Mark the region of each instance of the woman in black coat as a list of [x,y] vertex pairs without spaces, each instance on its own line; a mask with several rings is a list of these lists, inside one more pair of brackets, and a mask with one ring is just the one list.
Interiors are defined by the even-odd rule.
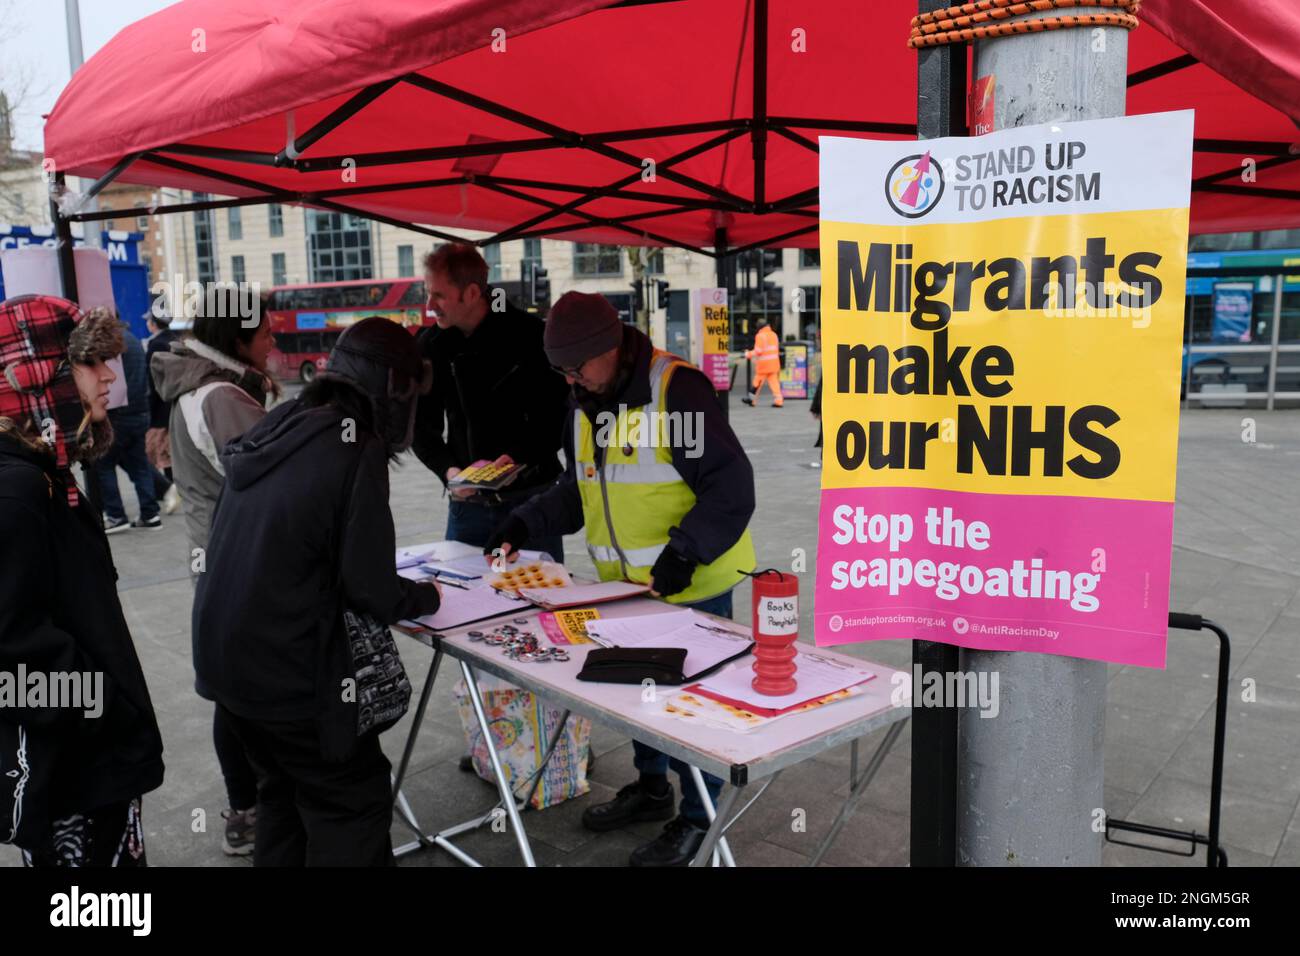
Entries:
[[122,351],[121,326],[110,312],[98,310],[84,317],[73,303],[52,297],[23,296],[0,303],[0,576],[0,840],[22,847],[28,865],[141,866],[145,860],[140,798],[163,782],[162,743],[146,683],[116,592],[116,574],[100,516],[78,488],[69,470],[72,462],[90,463],[109,449],[113,437],[107,417],[108,388],[116,376],[104,363]]
[[213,700],[238,735],[258,775],[254,862],[256,866],[391,865],[391,777],[377,736],[406,706],[387,703],[394,695],[363,690],[363,670],[381,674],[389,691],[410,686],[393,654],[366,668],[354,666],[343,612],[366,616],[376,648],[387,624],[435,612],[441,599],[436,585],[416,583],[397,576],[388,480],[389,460],[411,444],[417,396],[428,390],[430,373],[409,332],[387,319],[369,318],[345,330],[323,371],[296,400],[284,402],[225,449],[221,457],[226,479],[213,519],[205,573],[199,576],[192,628],[197,691]]

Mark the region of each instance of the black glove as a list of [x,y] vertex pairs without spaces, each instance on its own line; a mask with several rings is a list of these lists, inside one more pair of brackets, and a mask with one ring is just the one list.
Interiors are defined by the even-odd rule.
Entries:
[[512,513],[509,517],[496,528],[490,536],[484,548],[484,554],[491,555],[504,544],[509,544],[512,551],[518,551],[530,537],[528,529],[524,521]]
[[670,546],[663,549],[651,570],[652,590],[663,598],[684,591],[690,584],[697,563],[677,552]]
[[415,591],[420,602],[419,612],[421,616],[434,614],[439,610],[441,603],[440,591],[434,583],[428,582],[413,582]]

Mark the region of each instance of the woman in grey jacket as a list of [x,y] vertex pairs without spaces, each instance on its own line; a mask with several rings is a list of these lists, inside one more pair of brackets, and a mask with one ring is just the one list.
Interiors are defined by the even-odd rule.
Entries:
[[[192,576],[204,572],[212,515],[225,480],[219,456],[225,445],[248,430],[265,416],[267,398],[278,394],[278,388],[266,371],[269,355],[274,346],[269,317],[263,311],[256,326],[241,318],[203,315],[195,318],[193,336],[172,344],[171,350],[153,355],[151,370],[159,397],[171,406],[169,428],[173,474],[184,505],[190,549],[188,559]],[[219,710],[214,713],[213,740],[231,806],[223,812],[226,822],[222,850],[229,855],[245,856],[253,853],[256,792],[256,777],[232,728]]]

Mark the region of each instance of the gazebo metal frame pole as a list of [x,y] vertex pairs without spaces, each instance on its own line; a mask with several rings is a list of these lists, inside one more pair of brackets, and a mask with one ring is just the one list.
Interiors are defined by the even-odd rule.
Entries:
[[60,212],[58,200],[65,186],[65,178],[63,173],[56,173],[54,185],[50,198],[50,208],[55,227],[57,257],[63,298],[75,303],[80,298],[75,270],[74,239],[71,230],[71,221]]

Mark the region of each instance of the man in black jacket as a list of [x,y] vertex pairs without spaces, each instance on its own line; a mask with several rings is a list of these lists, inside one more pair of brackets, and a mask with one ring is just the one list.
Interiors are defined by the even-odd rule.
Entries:
[[226,711],[259,776],[254,865],[383,865],[392,863],[390,767],[374,729],[359,733],[356,692],[348,699],[348,681],[360,692],[363,673],[353,666],[343,611],[365,614],[384,625],[434,612],[440,604],[437,586],[406,581],[394,571],[395,535],[389,504],[388,461],[411,443],[417,391],[428,388],[429,373],[409,332],[383,318],[369,318],[347,329],[335,346],[325,371],[295,400],[280,405],[222,452],[226,483],[213,518],[205,572],[199,575],[192,627],[197,690]]
[[[426,257],[424,263],[428,305],[437,325],[421,334],[420,345],[433,370],[433,389],[419,404],[414,450],[420,459],[445,485],[463,469],[482,460],[530,466],[516,481],[498,493],[453,491],[445,537],[481,547],[513,508],[547,487],[562,472],[557,454],[566,417],[568,389],[562,377],[551,369],[542,346],[543,322],[508,303],[502,291],[488,289],[488,265],[472,245],[455,243],[441,245]],[[543,550],[562,562],[562,537],[556,533],[521,542],[519,546]]]

